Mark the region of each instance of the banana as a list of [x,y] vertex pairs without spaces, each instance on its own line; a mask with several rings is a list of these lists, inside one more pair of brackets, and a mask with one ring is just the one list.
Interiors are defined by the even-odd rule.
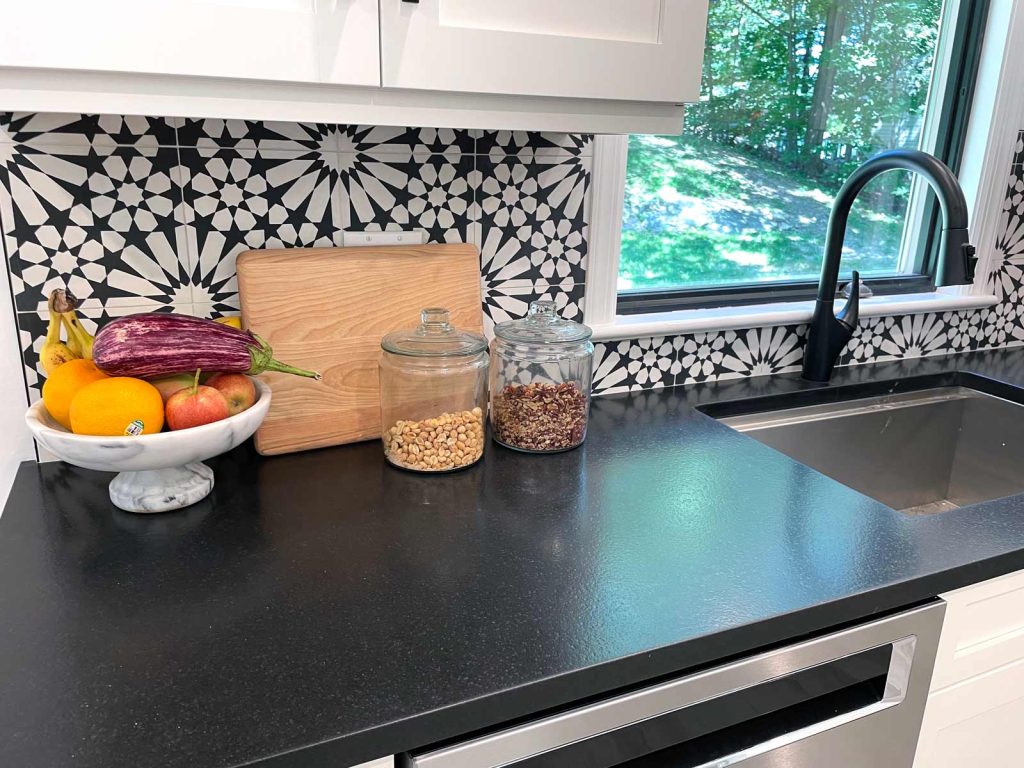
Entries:
[[[73,359],[78,359],[67,346],[63,341],[47,342],[44,346],[40,353],[40,364],[47,376],[51,375],[56,368]],[[59,329],[60,326],[59,319],[54,322]]]
[[240,316],[224,316],[215,318],[215,322],[234,328],[241,330],[242,328],[242,322]]
[[76,356],[92,360],[93,337],[83,328],[75,311],[79,300],[67,289],[57,289],[51,294],[52,302],[51,312],[55,309],[60,315],[60,319],[66,330],[68,339],[66,344]]
[[93,359],[93,347],[94,337],[86,331],[80,322],[74,309],[67,312],[61,313],[61,319],[68,335],[68,346],[78,356],[89,360]]
[[40,364],[43,370],[48,376],[61,365],[77,357],[69,347],[61,339],[61,332],[62,322],[61,313],[55,310],[55,291],[50,294],[48,303],[50,314],[46,338],[40,352]]
[[67,336],[66,344],[73,354],[77,357],[83,357],[83,352],[82,347],[72,328],[68,326],[64,313],[58,313],[59,318]]

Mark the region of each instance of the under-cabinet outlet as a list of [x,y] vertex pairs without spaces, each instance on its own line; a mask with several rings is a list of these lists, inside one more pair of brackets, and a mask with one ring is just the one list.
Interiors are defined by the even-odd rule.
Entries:
[[426,243],[426,231],[422,230],[371,232],[367,231],[353,231],[345,230],[343,234],[342,244],[344,247],[363,246],[421,245]]

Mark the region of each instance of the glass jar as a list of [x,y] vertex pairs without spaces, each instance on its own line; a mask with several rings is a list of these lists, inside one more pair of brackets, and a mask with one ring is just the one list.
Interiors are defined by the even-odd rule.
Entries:
[[428,308],[421,312],[421,323],[417,328],[388,334],[381,342],[383,352],[380,363],[380,396],[383,446],[387,460],[395,466],[420,472],[441,472],[457,470],[474,464],[482,457],[484,444],[484,414],[487,402],[487,343],[483,336],[454,328],[450,323],[448,309]]
[[491,404],[490,415],[495,441],[510,448],[537,453],[564,451],[578,446],[585,438],[589,411],[593,353],[592,332],[588,326],[559,318],[553,301],[542,300],[531,303],[527,318],[496,324],[491,353]]

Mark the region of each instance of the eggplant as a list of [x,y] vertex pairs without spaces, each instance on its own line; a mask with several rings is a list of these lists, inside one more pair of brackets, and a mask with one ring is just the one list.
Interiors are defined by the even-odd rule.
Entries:
[[254,375],[269,371],[288,373],[320,380],[319,374],[282,363],[274,359],[271,347],[265,340],[250,332],[198,317],[168,313],[147,313],[118,318],[105,325],[96,336],[93,347],[93,361],[100,370],[109,375],[142,378],[151,378],[199,370],[210,372],[233,372]]

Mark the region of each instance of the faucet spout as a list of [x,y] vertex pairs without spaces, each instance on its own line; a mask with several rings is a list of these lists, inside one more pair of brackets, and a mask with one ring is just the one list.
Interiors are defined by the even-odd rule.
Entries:
[[833,313],[843,245],[850,211],[854,202],[867,183],[881,173],[898,169],[914,171],[926,179],[937,195],[942,213],[943,227],[935,273],[935,286],[968,284],[973,280],[975,257],[974,248],[968,241],[968,209],[962,189],[953,172],[935,157],[917,150],[893,150],[873,157],[860,166],[847,180],[835,198],[828,223],[822,269],[814,311],[808,333],[803,362],[803,379],[819,382],[828,382],[838,358],[855,331],[859,312],[859,276],[855,271],[853,290],[850,298],[838,315]]

